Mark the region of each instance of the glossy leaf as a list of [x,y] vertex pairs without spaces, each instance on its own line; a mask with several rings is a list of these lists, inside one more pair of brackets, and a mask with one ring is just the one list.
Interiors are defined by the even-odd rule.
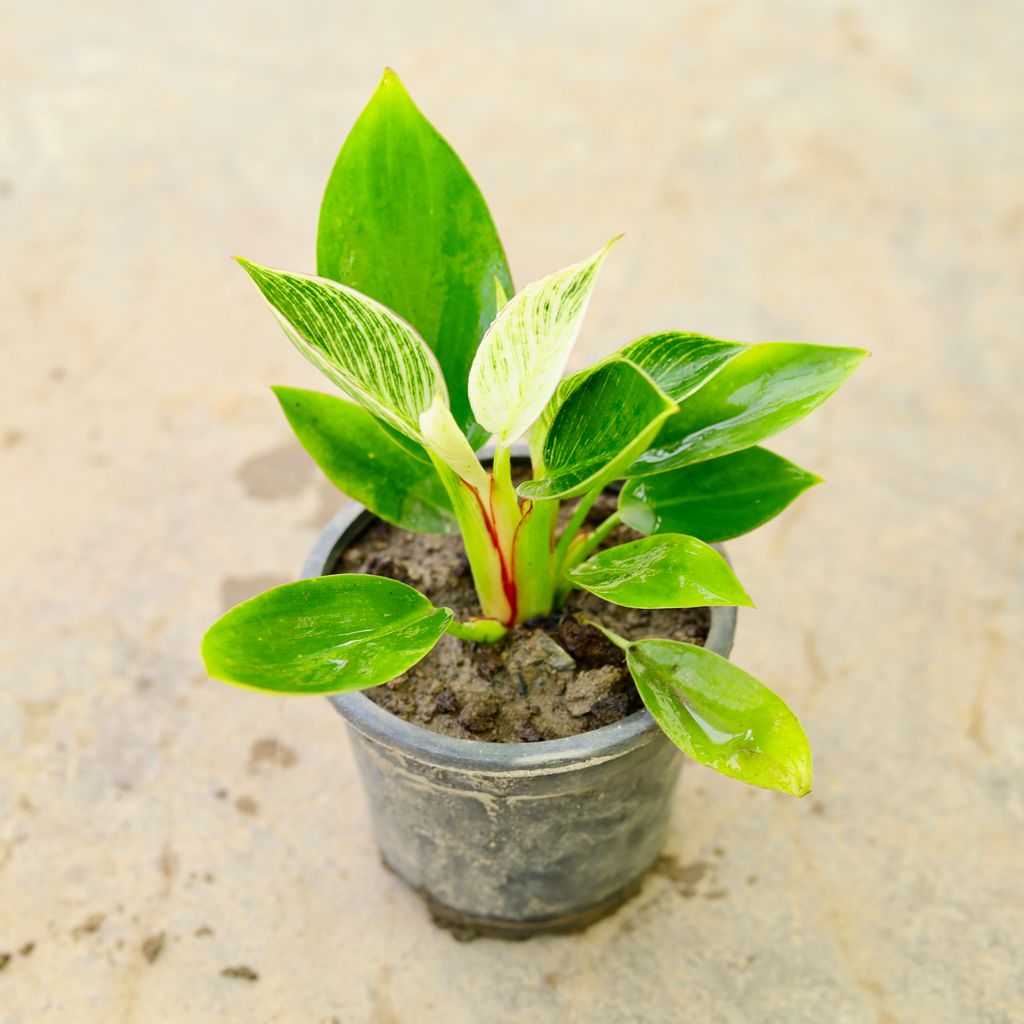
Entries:
[[612,603],[633,608],[677,608],[753,604],[727,562],[715,549],[694,537],[677,534],[666,534],[639,539],[598,552],[566,574],[572,583]]
[[661,426],[677,407],[642,372],[626,360],[613,360],[599,366],[571,391],[556,413],[545,438],[539,460],[544,476],[521,484],[518,489],[521,496],[533,499],[567,498],[579,495],[620,477],[640,452],[644,451]]
[[624,522],[639,532],[648,534],[677,533],[692,535],[708,542],[722,541],[747,533],[776,516],[804,491],[818,483],[821,479],[766,449],[755,447],[653,476],[628,480],[620,493],[619,512]]
[[788,427],[817,407],[841,385],[867,354],[859,349],[782,343],[754,345],[738,354],[679,405],[679,411],[665,423],[653,445],[631,466],[628,476],[643,476],[666,471],[747,448]]
[[690,333],[676,332],[664,332],[639,338],[604,361],[584,369],[561,380],[531,431],[530,442],[535,468],[540,476],[543,468],[542,457],[544,441],[556,414],[571,393],[607,362],[627,360],[641,369],[666,396],[677,403],[686,397],[727,362],[748,347],[740,343],[724,341]]
[[407,530],[428,533],[456,533],[457,526],[448,495],[426,452],[421,449],[421,458],[415,458],[367,411],[338,397],[309,390],[278,386],[273,389],[289,422],[300,442],[335,486],[385,520]]
[[239,260],[271,305],[287,335],[303,355],[356,402],[400,432],[422,443],[418,417],[440,396],[447,401],[446,387],[436,358],[414,329],[387,308],[354,290],[325,279],[271,270],[244,260]]
[[750,347],[741,343],[720,340],[697,334],[681,332],[663,332],[641,338],[624,347],[618,354],[642,368],[669,397],[679,403],[712,377],[725,365]]
[[588,259],[532,283],[511,298],[498,314],[480,344],[469,374],[469,400],[477,420],[496,437],[498,444],[507,444],[525,434],[544,409],[558,384],[580,330],[599,269],[612,242]]
[[239,605],[220,618],[205,634],[202,651],[208,673],[216,678],[256,689],[295,694],[321,694],[363,689],[391,680],[425,657],[453,619],[450,610],[435,608],[428,599],[406,584],[382,577],[355,574],[318,577],[280,586]]
[[668,737],[690,757],[725,775],[753,785],[802,796],[811,791],[812,769],[808,740],[798,720],[778,696],[729,661],[700,646],[656,639],[635,641],[627,648],[627,663],[644,703]]
[[[480,340],[494,316],[498,296],[511,293],[512,285],[505,254],[483,197],[456,153],[415,106],[396,74],[389,70],[347,137],[331,173],[321,207],[317,243],[317,273],[376,299],[413,325],[436,355],[446,380],[454,418],[464,430],[473,422],[467,395],[468,372]],[[478,428],[472,439],[481,443],[486,434]]]

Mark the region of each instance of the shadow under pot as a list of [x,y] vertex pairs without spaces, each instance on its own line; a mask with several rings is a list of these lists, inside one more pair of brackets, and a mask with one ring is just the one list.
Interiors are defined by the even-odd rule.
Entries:
[[[464,937],[479,935],[513,938],[581,929],[612,911],[637,891],[663,845],[682,756],[644,708],[610,725],[567,738],[526,743],[483,742],[444,735],[402,720],[357,691],[328,698],[346,721],[383,860],[388,867],[423,897],[435,921]],[[318,539],[303,569],[305,578],[333,573],[344,551],[379,519],[355,504],[337,514]],[[725,658],[732,648],[736,618],[735,608],[713,607],[705,646]]]

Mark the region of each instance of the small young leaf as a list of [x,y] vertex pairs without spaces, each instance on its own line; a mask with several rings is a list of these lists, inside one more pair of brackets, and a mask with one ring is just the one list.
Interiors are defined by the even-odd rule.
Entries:
[[379,303],[351,289],[325,279],[273,270],[239,259],[240,264],[248,272],[274,310],[286,334],[304,356],[355,401],[405,435],[422,444],[418,418],[439,395],[447,402],[446,386],[435,357],[411,325]]
[[511,298],[498,314],[481,342],[469,374],[469,400],[477,420],[496,437],[499,444],[508,444],[524,434],[541,413],[557,386],[581,327],[598,271],[612,242],[590,258],[532,283]]
[[382,577],[356,574],[312,578],[278,587],[242,603],[221,617],[205,634],[201,651],[210,676],[255,689],[296,694],[321,694],[363,689],[392,680],[420,660],[430,651],[453,617],[450,610],[435,608],[428,599],[406,584]]
[[804,491],[822,480],[765,448],[755,447],[657,475],[628,480],[620,493],[619,510],[622,520],[637,531],[648,534],[677,533],[692,535],[710,543],[729,539],[751,531],[777,515]]
[[405,447],[416,443],[405,438],[401,444],[367,411],[338,397],[309,390],[279,386],[273,389],[289,422],[303,446],[335,486],[385,520],[407,530],[426,533],[453,533],[458,529],[448,495],[426,452],[421,447],[419,459],[412,456]]
[[627,649],[627,663],[643,702],[669,738],[689,756],[723,774],[753,785],[801,796],[810,791],[812,779],[811,756],[807,738],[796,717],[778,696],[727,660],[699,646],[666,640],[652,639],[633,642]]
[[788,427],[816,408],[841,385],[868,353],[858,349],[783,343],[769,343],[752,346],[738,354],[679,405],[679,411],[665,423],[652,446],[631,466],[627,476],[648,476],[745,449]]
[[599,552],[566,574],[573,583],[611,603],[634,608],[675,608],[742,605],[751,606],[751,601],[725,560],[716,550],[696,538],[677,534],[665,534],[640,539]]
[[665,421],[677,408],[643,372],[627,361],[613,360],[600,365],[573,388],[556,413],[544,440],[538,463],[545,475],[519,485],[518,494],[531,499],[567,498],[579,495],[620,477],[640,452],[644,451]]
[[[390,308],[414,326],[437,356],[450,392],[452,413],[462,429],[468,430],[473,421],[466,392],[469,369],[480,340],[494,316],[497,295],[512,292],[511,278],[502,246],[481,193],[456,153],[417,108],[395,73],[389,70],[347,137],[331,174],[321,206],[317,242],[317,273],[353,288]],[[481,443],[486,435],[477,427],[472,438]]]

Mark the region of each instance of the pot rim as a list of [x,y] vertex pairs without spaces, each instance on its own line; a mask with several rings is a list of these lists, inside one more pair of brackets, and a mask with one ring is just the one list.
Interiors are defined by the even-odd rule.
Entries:
[[[615,758],[660,736],[660,730],[646,707],[613,724],[565,738],[517,744],[455,738],[403,720],[370,700],[363,692],[355,691],[328,696],[330,703],[362,735],[385,746],[398,749],[417,760],[447,769],[508,775],[559,772]],[[345,547],[354,542],[378,517],[354,501],[335,514],[315,542],[302,568],[303,579],[323,575]],[[709,633],[704,646],[726,658],[732,648],[737,612],[736,607],[712,607]]]

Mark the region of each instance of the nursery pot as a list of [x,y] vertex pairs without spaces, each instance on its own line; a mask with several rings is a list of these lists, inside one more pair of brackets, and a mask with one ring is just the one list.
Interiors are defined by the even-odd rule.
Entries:
[[[346,720],[383,860],[390,869],[424,897],[435,920],[461,933],[511,937],[579,929],[609,912],[634,893],[662,847],[682,756],[644,709],[610,725],[564,739],[522,743],[481,742],[443,735],[400,719],[357,691],[328,698]],[[305,578],[332,573],[344,551],[377,519],[361,506],[348,506],[335,516],[318,539],[302,570]],[[733,644],[736,609],[713,608],[706,647],[725,657]]]

